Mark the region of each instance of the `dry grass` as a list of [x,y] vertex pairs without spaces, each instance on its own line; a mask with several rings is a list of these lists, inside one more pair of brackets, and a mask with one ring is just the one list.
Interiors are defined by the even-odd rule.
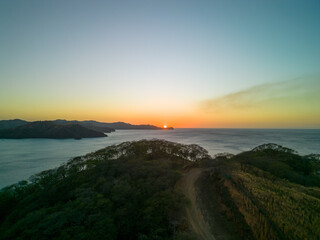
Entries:
[[320,193],[320,189],[315,187],[305,187],[279,178],[275,178],[270,174],[251,166],[245,167],[235,163],[230,178],[225,179],[224,184],[228,189],[240,211],[244,216],[246,221],[251,228],[256,239],[320,239],[320,199],[317,197]]

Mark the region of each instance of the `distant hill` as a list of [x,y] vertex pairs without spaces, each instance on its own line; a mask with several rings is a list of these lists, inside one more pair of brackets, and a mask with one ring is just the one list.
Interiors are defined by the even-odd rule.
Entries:
[[[77,124],[92,130],[105,133],[109,133],[114,131],[118,129],[125,130],[135,129],[136,130],[162,130],[163,128],[152,125],[147,124],[137,125],[121,122],[107,123],[94,121],[92,120],[84,121],[80,121],[74,120],[70,121],[61,119],[56,119],[58,120],[50,121],[58,125]],[[13,120],[4,120],[0,121],[0,130],[3,129],[7,129],[14,128],[18,126],[21,126],[28,123],[28,122],[23,120],[17,119]],[[173,128],[168,126],[167,130],[173,130]]]
[[15,120],[0,120],[0,130],[14,128],[20,126],[21,126],[28,123],[28,122],[23,120],[17,119],[13,119]]
[[[85,121],[70,121],[58,119],[59,120],[52,121],[58,124],[62,124],[75,123],[88,128],[99,131],[99,129],[104,129],[106,133],[107,132],[109,131],[110,132],[116,130],[134,129],[141,130],[161,130],[162,128],[152,125],[145,124],[139,125],[133,125],[128,123],[122,122],[107,123],[94,121],[93,120]],[[174,128],[169,128],[172,129]]]
[[116,129],[132,129],[149,130],[161,130],[162,128],[154,126],[155,125],[133,125],[128,123],[120,122],[117,122],[113,123],[104,123],[106,124],[110,127]]
[[100,132],[107,133],[114,132],[115,130],[114,128],[110,127],[109,126],[107,123],[103,123],[94,121],[75,121],[77,120],[70,121],[58,119],[58,120],[51,121],[59,125],[76,124],[80,125],[89,129]]
[[38,122],[33,122],[22,125],[15,128],[6,129],[0,131],[0,138],[10,138],[14,139],[31,138],[53,138],[57,139],[72,138],[79,139],[84,138],[107,137],[104,133],[92,130],[79,125],[80,124],[70,124],[60,125],[53,122],[47,121],[36,121]]

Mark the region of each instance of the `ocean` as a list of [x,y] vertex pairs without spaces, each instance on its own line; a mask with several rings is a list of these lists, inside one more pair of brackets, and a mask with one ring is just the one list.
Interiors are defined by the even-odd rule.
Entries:
[[197,144],[205,148],[212,156],[218,153],[228,152],[234,154],[249,150],[263,143],[275,143],[296,150],[300,154],[304,155],[312,153],[320,154],[320,130],[276,129],[177,129],[173,130],[121,130],[108,134],[108,137],[104,138],[82,139],[83,140],[65,139],[61,140],[55,139],[0,139],[0,188],[27,179],[32,175],[48,169],[57,167],[66,162],[73,157],[83,155],[111,145],[120,143],[126,141],[157,138],[187,144]]

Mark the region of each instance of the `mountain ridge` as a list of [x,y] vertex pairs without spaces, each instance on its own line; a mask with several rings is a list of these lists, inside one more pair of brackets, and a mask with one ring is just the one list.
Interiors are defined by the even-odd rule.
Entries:
[[[86,120],[82,121],[74,120],[57,119],[50,121],[60,125],[64,125],[73,123],[74,124],[78,124],[84,127],[88,128],[92,130],[105,132],[108,133],[112,132],[116,130],[128,130],[132,129],[139,130],[162,130],[163,128],[148,124],[144,124],[136,125],[119,121],[119,122],[108,123],[95,121],[96,120]],[[19,119],[13,119],[11,120],[0,120],[0,130],[2,130],[12,128],[26,124],[31,122]],[[172,129],[174,128],[170,127],[167,129],[174,130]]]

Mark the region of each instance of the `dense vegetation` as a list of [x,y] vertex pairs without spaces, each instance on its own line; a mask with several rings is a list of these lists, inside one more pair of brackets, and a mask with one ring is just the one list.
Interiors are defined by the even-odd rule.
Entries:
[[[263,146],[252,151],[242,153],[230,158],[230,156],[226,157],[220,156],[219,161],[211,164],[212,167],[210,171],[203,174],[198,183],[201,195],[205,205],[210,214],[209,220],[221,216],[226,225],[232,226],[232,230],[244,239],[320,239],[320,178],[319,176],[320,164],[319,160],[314,156],[310,156],[306,157],[300,156],[293,151],[280,147],[274,149],[267,146]],[[214,201],[215,208],[209,205]]]
[[320,187],[320,175],[316,172],[320,170],[319,161],[315,158],[307,156],[301,156],[297,154],[293,151],[289,151],[285,148],[280,148],[276,150],[265,148],[267,149],[249,151],[240,154],[235,157],[235,160],[239,161],[243,166],[250,165],[256,167],[273,175],[280,178],[285,179],[294,183],[300,184],[306,186],[315,186]]
[[11,138],[15,139],[28,138],[53,138],[57,139],[72,138],[80,139],[82,138],[105,137],[107,136],[102,132],[86,128],[77,124],[73,124],[61,125],[48,121],[40,121],[36,122],[33,122],[22,125],[15,128],[0,130],[0,138]]
[[155,140],[126,143],[106,148],[85,156],[75,158],[66,164],[56,169],[43,172],[31,178],[32,183],[23,182],[3,189],[0,194],[0,239],[133,239],[145,240],[170,239],[189,239],[182,233],[187,230],[187,226],[182,215],[182,209],[188,203],[183,195],[175,190],[175,184],[179,179],[184,168],[195,163],[186,160],[208,157],[205,150],[195,146],[188,146]]

